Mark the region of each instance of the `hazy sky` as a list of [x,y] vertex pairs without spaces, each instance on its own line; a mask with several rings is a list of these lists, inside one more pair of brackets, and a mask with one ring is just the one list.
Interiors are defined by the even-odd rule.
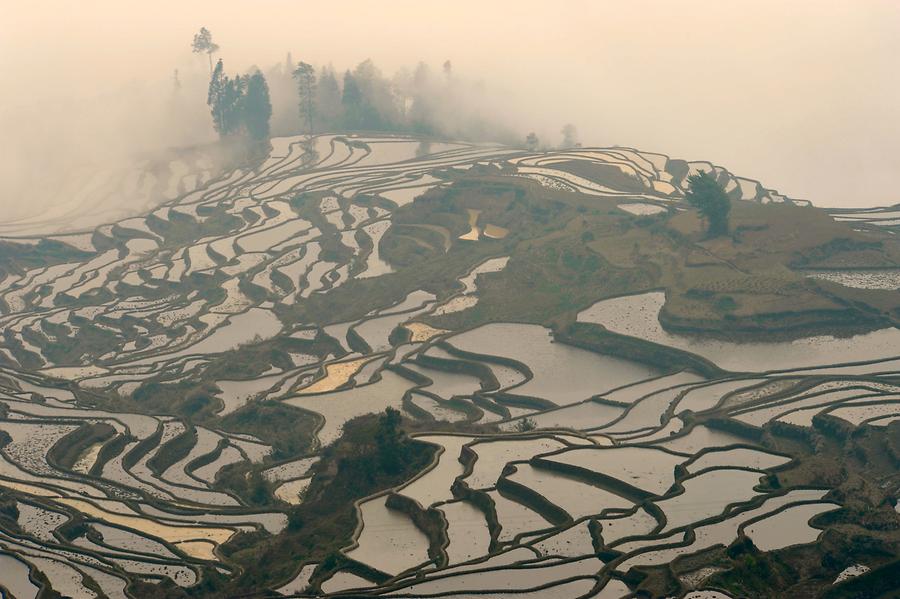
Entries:
[[[16,114],[24,108],[43,105],[47,98],[100,98],[135,81],[167,81],[173,69],[206,70],[205,60],[190,53],[191,36],[202,24],[211,29],[230,70],[272,65],[290,51],[296,60],[346,67],[370,57],[386,72],[423,60],[436,66],[449,58],[459,76],[484,80],[489,89],[509,100],[506,115],[524,132],[533,129],[548,141],[558,141],[561,124],[574,122],[585,144],[628,145],[690,159],[709,159],[790,195],[822,205],[874,205],[900,202],[893,178],[900,170],[900,8],[898,0],[801,0],[511,1],[484,0],[351,2],[190,0],[45,2],[37,0],[0,0],[0,73],[4,81],[0,115]],[[6,130],[0,160],[18,169],[15,131]],[[32,137],[34,143],[49,143],[50,137]]]

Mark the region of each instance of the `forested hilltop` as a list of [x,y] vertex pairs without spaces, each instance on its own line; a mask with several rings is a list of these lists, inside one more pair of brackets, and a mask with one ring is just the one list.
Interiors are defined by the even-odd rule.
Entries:
[[[219,59],[213,67],[212,57],[221,50],[212,40],[212,33],[204,28],[195,37],[193,47],[195,52],[208,54],[211,76],[208,100],[217,132],[225,137],[242,131],[252,138],[268,137],[269,127],[258,125],[272,117],[271,128],[276,135],[306,132],[363,130],[377,132],[408,133],[473,141],[512,142],[517,138],[512,131],[499,126],[489,115],[483,83],[472,84],[455,75],[450,60],[445,61],[437,72],[422,62],[413,69],[401,69],[389,77],[384,75],[371,60],[365,60],[353,68],[339,72],[331,65],[316,67],[287,55],[285,62],[264,70],[254,67],[245,74],[227,76],[223,60]],[[574,128],[569,124],[568,142],[574,145]]]

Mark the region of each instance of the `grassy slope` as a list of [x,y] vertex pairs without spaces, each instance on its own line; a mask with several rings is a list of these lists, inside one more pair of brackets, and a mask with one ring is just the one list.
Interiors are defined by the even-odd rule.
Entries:
[[[599,299],[661,287],[668,291],[663,323],[672,328],[713,331],[722,334],[794,331],[800,334],[823,329],[881,326],[898,318],[900,305],[896,293],[848,288],[802,276],[801,268],[843,265],[869,267],[900,264],[900,243],[888,236],[863,235],[814,208],[734,202],[732,214],[732,236],[707,240],[695,211],[655,217],[633,217],[615,208],[617,201],[548,190],[527,181],[484,177],[458,184],[448,191],[436,191],[398,211],[394,221],[406,225],[401,236],[409,239],[426,230],[407,225],[443,226],[450,230],[455,240],[448,254],[422,248],[435,242],[423,234],[420,243],[396,242],[383,244],[383,254],[395,263],[409,265],[390,277],[406,286],[414,281],[426,285],[442,274],[444,279],[434,290],[448,289],[447,275],[458,272],[482,251],[512,256],[505,271],[480,278],[480,305],[463,312],[429,319],[433,325],[460,329],[496,319],[563,325],[573,322],[575,313]],[[511,230],[508,239],[467,242],[455,238],[466,231],[467,208],[482,209],[481,223],[497,224]]]

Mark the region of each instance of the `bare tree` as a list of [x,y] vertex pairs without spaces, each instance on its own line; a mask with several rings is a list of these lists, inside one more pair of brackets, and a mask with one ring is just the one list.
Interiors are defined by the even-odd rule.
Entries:
[[192,43],[192,51],[195,53],[206,53],[208,56],[210,75],[213,70],[212,59],[212,55],[219,50],[219,46],[213,42],[211,33],[206,27],[201,27],[199,33],[195,34]]

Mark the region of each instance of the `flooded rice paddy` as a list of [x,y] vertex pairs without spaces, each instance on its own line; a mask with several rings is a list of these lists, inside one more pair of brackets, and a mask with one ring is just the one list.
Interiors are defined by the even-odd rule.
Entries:
[[756,372],[793,369],[834,363],[839,356],[841,362],[864,362],[893,356],[900,345],[900,329],[892,327],[849,337],[817,336],[782,342],[755,342],[737,343],[671,334],[663,329],[658,316],[665,302],[665,293],[651,292],[641,295],[627,296],[598,302],[578,315],[579,321],[598,324],[616,333],[636,337],[694,353],[710,360],[725,369],[737,372]]
[[[69,212],[26,223],[18,233],[3,225],[4,242],[30,247],[44,228],[72,254],[59,263],[30,268],[0,279],[0,486],[16,507],[15,530],[0,524],[0,587],[15,597],[36,597],[46,589],[74,597],[133,597],[129,581],[194,588],[215,569],[222,578],[236,575],[227,544],[243,535],[279,535],[288,525],[288,512],[303,501],[322,450],[339,439],[348,421],[392,407],[417,424],[416,438],[440,448],[432,463],[409,481],[358,504],[358,528],[340,569],[298,559],[271,588],[282,594],[372,588],[376,594],[509,597],[624,597],[635,590],[631,569],[678,562],[747,537],[763,552],[814,543],[822,533],[816,518],[840,507],[821,487],[769,487],[766,476],[795,467],[792,457],[763,447],[761,429],[777,424],[810,436],[821,420],[842,427],[883,427],[900,418],[900,333],[892,327],[846,338],[824,336],[773,342],[735,343],[670,333],[658,321],[666,296],[658,291],[600,301],[577,314],[579,321],[704,357],[723,370],[716,377],[568,346],[544,325],[493,321],[456,331],[433,319],[490,309],[481,292],[485,280],[508,272],[515,232],[493,223],[489,211],[471,208],[456,216],[468,232],[437,224],[421,225],[438,240],[438,252],[483,251],[451,276],[452,289],[410,286],[382,306],[352,289],[368,280],[390,288],[403,268],[388,261],[398,210],[476,170],[493,166],[540,189],[569,190],[612,202],[621,219],[663,213],[682,190],[683,178],[666,171],[667,157],[623,148],[532,153],[490,145],[432,144],[426,153],[417,140],[387,137],[348,138],[322,134],[313,140],[314,157],[302,137],[273,140],[273,152],[258,168],[201,175],[176,165],[164,181],[165,203],[80,234],[60,235]],[[259,438],[217,424],[265,401],[303,409],[315,423],[313,447],[287,455]],[[201,381],[210,401],[204,421],[153,409],[153,398]],[[806,272],[810,276],[849,287],[896,290],[898,278],[893,270]],[[258,472],[272,496],[265,508],[250,506],[221,483],[238,468]],[[615,169],[644,191],[626,190],[576,174],[578,162]],[[784,196],[721,170],[732,192],[760,202],[785,202]],[[679,574],[684,598],[726,597],[718,590],[701,588],[714,567]],[[316,323],[309,308],[352,296],[365,310]],[[864,226],[892,228],[892,214],[885,212],[836,215]],[[141,410],[114,409],[116,401],[88,402],[91,396],[143,402]],[[447,433],[449,426],[469,427],[461,434]],[[687,162],[689,173],[708,166]],[[254,356],[236,364],[233,354]]]

